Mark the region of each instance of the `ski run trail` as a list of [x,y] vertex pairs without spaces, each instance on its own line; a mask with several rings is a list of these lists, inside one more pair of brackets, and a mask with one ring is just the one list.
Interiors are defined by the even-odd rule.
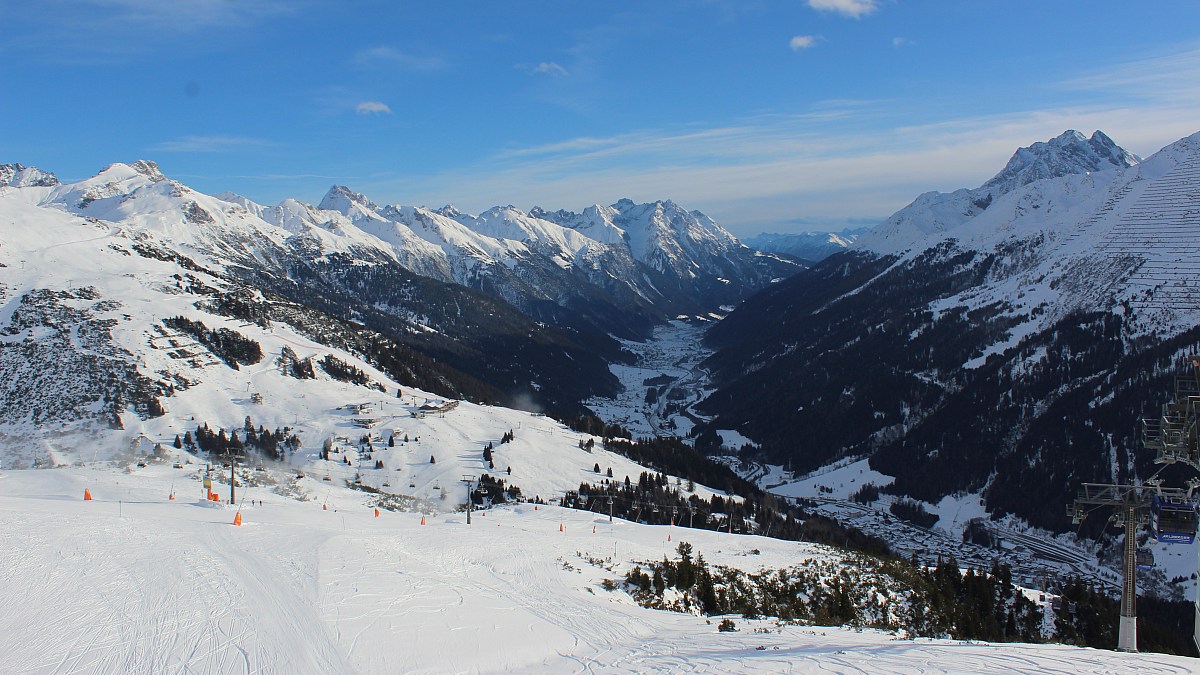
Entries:
[[622,577],[636,561],[660,559],[685,539],[711,563],[749,568],[786,565],[804,557],[837,555],[816,545],[669,527],[639,525],[582,511],[518,503],[476,513],[469,527],[462,513],[421,514],[383,511],[380,516],[346,489],[337,508],[252,489],[243,491],[243,526],[233,526],[236,508],[204,502],[194,466],[152,465],[134,470],[109,465],[6,472],[0,483],[0,671],[8,673],[619,673],[672,672],[953,673],[999,672],[1114,673],[1185,673],[1200,670],[1194,659],[1152,654],[1135,655],[1057,645],[999,644],[903,638],[888,633],[810,626],[785,626],[735,617],[737,632],[718,632],[715,619],[638,607],[623,590],[605,591],[601,582]]

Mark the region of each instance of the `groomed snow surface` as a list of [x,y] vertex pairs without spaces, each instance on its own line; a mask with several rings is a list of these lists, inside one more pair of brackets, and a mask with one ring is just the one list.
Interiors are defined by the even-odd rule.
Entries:
[[152,464],[144,468],[123,468],[117,464],[8,472],[0,481],[0,606],[0,669],[15,673],[179,673],[708,672],[939,673],[943,672],[1196,673],[1196,660],[1153,654],[1132,655],[1054,645],[1000,645],[938,640],[910,640],[884,633],[820,627],[786,626],[734,617],[738,631],[718,633],[715,619],[640,608],[621,590],[605,591],[602,581],[622,578],[634,562],[663,558],[685,539],[711,563],[748,569],[794,563],[803,557],[837,555],[823,546],[631,523],[583,512],[523,503],[476,513],[470,528],[460,512],[431,516],[385,511],[376,519],[363,494],[338,487],[337,510],[252,488],[240,496],[263,505],[242,507],[243,526],[234,526],[235,508],[204,504],[196,465]]

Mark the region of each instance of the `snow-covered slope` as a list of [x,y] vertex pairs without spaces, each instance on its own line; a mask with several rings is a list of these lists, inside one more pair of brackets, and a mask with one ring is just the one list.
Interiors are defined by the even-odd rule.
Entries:
[[1129,316],[1145,331],[1177,331],[1192,325],[1190,317],[1197,306],[1191,289],[1200,283],[1200,245],[1193,236],[1200,228],[1196,215],[1200,202],[1194,187],[1200,182],[1200,133],[1178,141],[1134,166],[1097,171],[1078,171],[1034,181],[998,196],[984,211],[922,244],[927,248],[949,239],[953,250],[969,250],[998,255],[997,264],[980,285],[942,300],[933,308],[959,306],[971,308],[1003,302],[1012,305],[1015,312],[1042,315],[1040,326],[1080,309],[1102,309],[1128,302],[1145,311]]
[[[899,255],[909,262],[940,245],[942,258],[969,251],[995,256],[995,264],[979,284],[945,297],[929,308],[936,313],[957,306],[970,309],[1004,304],[1012,314],[1026,317],[1033,323],[1013,331],[1004,343],[982,353],[981,358],[1012,345],[1019,336],[1078,310],[1101,310],[1115,304],[1130,303],[1146,311],[1130,315],[1141,331],[1178,331],[1189,326],[1200,280],[1199,248],[1191,243],[1200,224],[1195,215],[1200,205],[1194,187],[1200,180],[1200,134],[1184,138],[1143,161],[1120,148],[1098,131],[1089,139],[1071,130],[1052,140],[1019,150],[1002,172],[979,188],[946,194],[926,193],[857,241],[852,248],[884,256]],[[981,360],[963,365],[974,368]]]
[[18,610],[0,614],[0,647],[12,672],[390,673],[395,672],[792,672],[951,673],[1007,670],[1047,673],[1194,673],[1194,660],[1156,654],[1131,654],[1063,646],[901,638],[891,632],[791,624],[731,617],[737,631],[719,632],[715,618],[641,608],[618,583],[636,565],[670,556],[681,539],[711,563],[753,572],[810,562],[828,565],[834,577],[845,571],[843,554],[818,545],[633,524],[584,512],[524,504],[478,513],[468,528],[461,513],[429,516],[383,510],[378,518],[363,495],[271,471],[260,486],[243,490],[241,510],[204,503],[197,465],[151,464],[144,468],[119,465],[49,471],[8,471],[0,481],[0,546],[14,554],[0,558],[5,601]]
[[[431,411],[447,401],[397,380],[351,347],[335,322],[315,311],[278,304],[254,322],[230,316],[224,302],[254,302],[257,292],[186,258],[173,256],[163,237],[189,234],[192,247],[208,246],[219,225],[241,234],[251,257],[257,244],[277,243],[287,232],[269,226],[249,227],[244,209],[190,228],[151,206],[179,188],[131,167],[113,166],[87,185],[29,188],[0,196],[0,264],[4,272],[0,295],[0,372],[4,372],[0,424],[0,460],[5,467],[60,466],[168,445],[204,426],[245,436],[245,423],[297,437],[301,447],[283,457],[281,463],[342,484],[354,480],[370,488],[423,500],[439,510],[453,510],[462,500],[447,495],[465,474],[493,473],[530,495],[554,496],[596,480],[594,464],[635,480],[646,468],[602,449],[586,451],[581,446],[590,436],[573,432],[547,417],[463,401],[450,409]],[[134,202],[141,207],[139,227],[122,217],[122,226],[72,212],[112,215]],[[227,201],[183,193],[206,213]],[[331,358],[358,372],[357,381],[348,381],[324,362]],[[204,323],[205,334],[193,333],[169,321],[173,316]],[[298,377],[290,363],[306,360],[310,375]],[[490,467],[482,450],[495,443]],[[512,431],[514,441],[499,445],[502,434]],[[334,455],[328,460],[320,456],[327,442]],[[698,485],[701,497],[713,493]]]

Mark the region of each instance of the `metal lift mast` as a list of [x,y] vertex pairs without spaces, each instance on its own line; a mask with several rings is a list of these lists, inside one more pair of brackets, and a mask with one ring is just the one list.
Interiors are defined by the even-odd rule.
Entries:
[[[1200,472],[1200,388],[1200,357],[1193,356],[1185,361],[1185,372],[1190,364],[1190,372],[1175,377],[1175,394],[1173,399],[1162,406],[1160,417],[1142,419],[1142,439],[1144,447],[1157,451],[1156,464],[1182,463]],[[1198,589],[1194,604],[1194,642],[1200,649],[1200,589]],[[1194,478],[1189,484],[1194,488],[1197,484]],[[1196,564],[1200,573],[1200,558]]]
[[[1150,520],[1151,501],[1155,498],[1179,505],[1191,505],[1194,509],[1193,493],[1200,482],[1194,479],[1188,482],[1187,489],[1161,487],[1161,481],[1152,478],[1141,485],[1128,485],[1084,483],[1073,505],[1068,506],[1068,514],[1077,525],[1093,509],[1110,506],[1116,510],[1111,519],[1125,530],[1122,595],[1118,647],[1122,651],[1137,651],[1136,616],[1137,528]],[[1163,405],[1160,417],[1142,419],[1142,443],[1145,448],[1156,451],[1155,463],[1164,465],[1182,463],[1200,472],[1200,358],[1192,357],[1185,365],[1185,374],[1175,377],[1175,398]],[[1195,607],[1194,641],[1200,648],[1200,592]]]
[[1118,643],[1118,651],[1137,652],[1136,617],[1136,571],[1137,529],[1148,522],[1150,500],[1153,495],[1183,499],[1190,492],[1175,488],[1164,488],[1154,482],[1149,481],[1142,485],[1125,485],[1084,483],[1073,505],[1067,509],[1075,524],[1081,523],[1092,509],[1103,507],[1112,507],[1116,510],[1111,519],[1125,531],[1125,540],[1122,571],[1122,591]]

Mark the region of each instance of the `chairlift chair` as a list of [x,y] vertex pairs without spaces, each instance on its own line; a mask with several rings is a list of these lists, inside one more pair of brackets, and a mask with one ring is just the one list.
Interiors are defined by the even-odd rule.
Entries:
[[1159,541],[1169,543],[1190,544],[1194,542],[1197,531],[1197,515],[1195,502],[1185,498],[1154,495],[1151,500],[1150,521],[1153,536]]

